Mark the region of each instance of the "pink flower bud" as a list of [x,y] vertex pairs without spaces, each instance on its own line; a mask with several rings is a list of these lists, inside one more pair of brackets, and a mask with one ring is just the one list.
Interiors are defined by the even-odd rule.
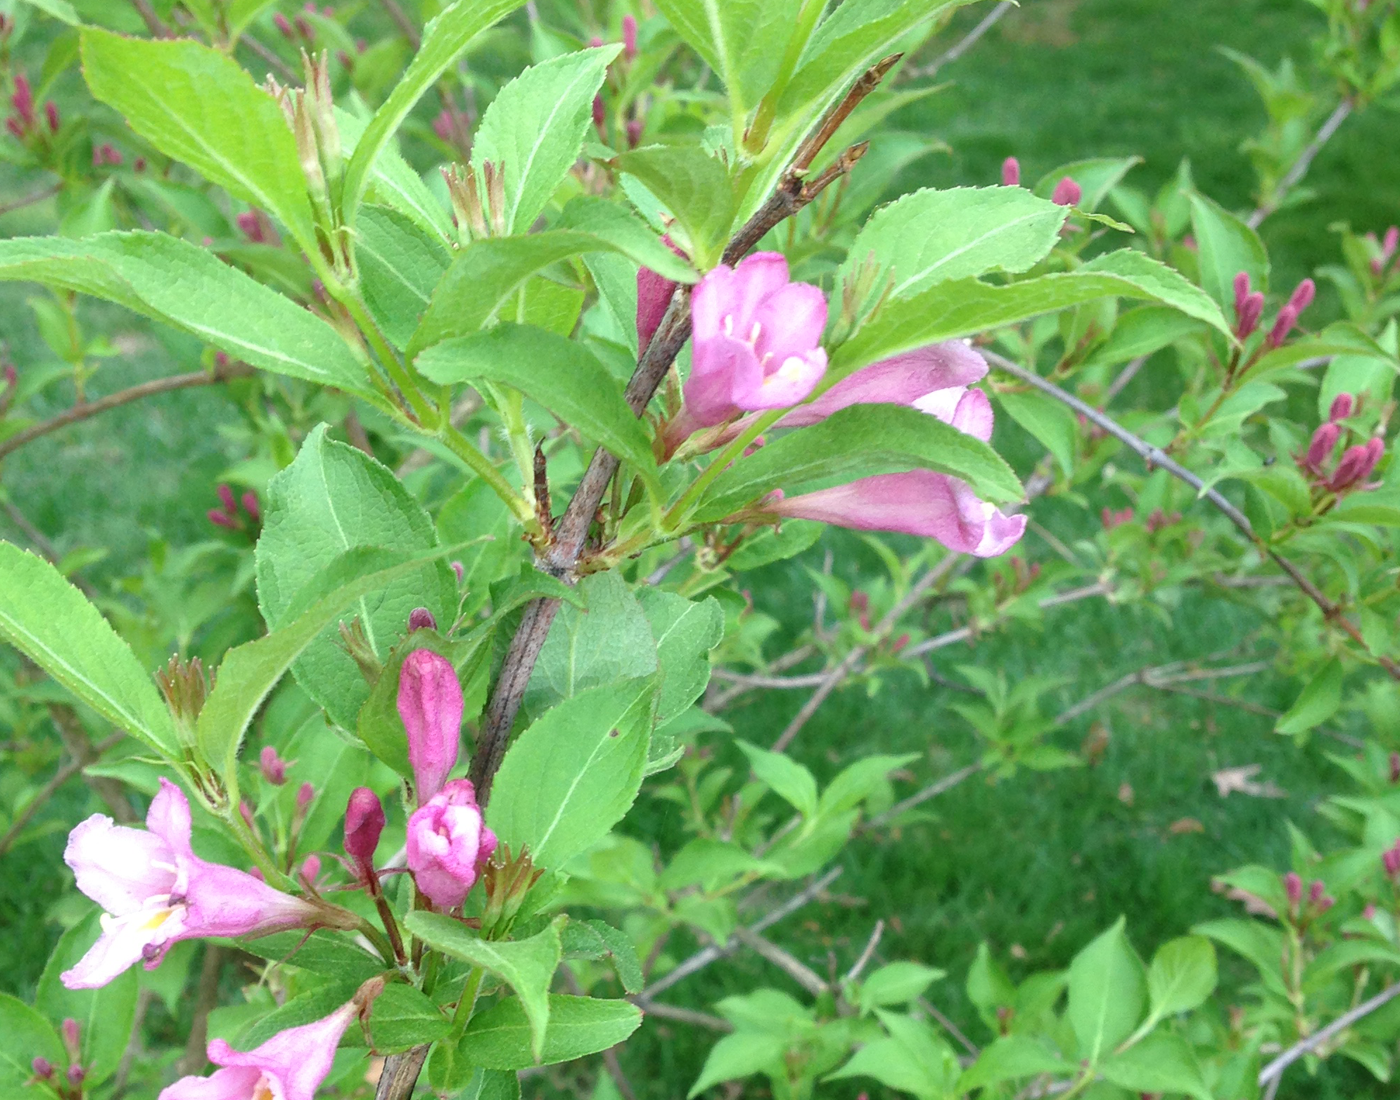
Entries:
[[1394,879],[1400,872],[1400,849],[1394,848],[1386,850],[1382,856],[1383,867],[1387,876]]
[[1001,178],[1003,186],[1016,186],[1020,184],[1021,178],[1021,172],[1018,158],[1009,155],[1003,162],[1001,169]]
[[314,39],[315,35],[311,26],[303,16],[297,15],[293,22],[298,33],[305,39],[309,41]]
[[1244,303],[1251,293],[1251,281],[1247,272],[1241,271],[1235,276],[1233,281],[1235,310],[1238,318],[1243,308]]
[[1314,433],[1302,464],[1313,473],[1320,473],[1323,465],[1330,457],[1340,435],[1340,429],[1336,423],[1328,422],[1319,426]]
[[314,884],[321,872],[322,864],[319,856],[313,853],[308,855],[303,862],[300,872],[300,876],[305,882]]
[[3,377],[7,387],[12,388],[16,387],[17,383],[17,369],[13,363],[6,363],[3,369]]
[[452,780],[410,816],[407,833],[407,861],[420,891],[438,907],[448,909],[461,905],[496,847],[498,838],[484,824],[470,780]]
[[1309,892],[1309,902],[1314,904],[1318,902],[1323,895],[1325,887],[1321,880],[1314,880],[1311,884]]
[[210,509],[207,513],[207,517],[210,522],[218,526],[233,530],[237,530],[239,525],[235,517],[231,516],[219,509]]
[[280,786],[286,782],[286,764],[279,756],[276,749],[269,745],[262,748],[259,759],[259,767],[264,779],[273,785]]
[[1389,757],[1389,777],[1392,784],[1400,783],[1400,752],[1392,752]]
[[445,142],[450,142],[453,134],[453,122],[452,115],[447,109],[443,109],[434,119],[432,125],[433,131],[439,139]]
[[85,1080],[87,1072],[85,1068],[78,1064],[74,1064],[69,1067],[66,1075],[69,1085],[78,1086]]
[[105,143],[102,147],[103,154],[107,163],[114,166],[120,166],[124,159],[122,154],[114,147],[110,143]]
[[601,46],[605,43],[603,39],[600,35],[595,35],[590,38],[589,45],[590,48],[596,48]]
[[81,1036],[80,1027],[76,1019],[70,1017],[63,1020],[60,1027],[60,1033],[65,1047],[71,1059],[77,1059],[81,1053]]
[[238,214],[235,220],[238,227],[249,241],[253,243],[262,243],[265,238],[260,219],[254,211],[247,211]]
[[1368,903],[1363,910],[1362,918],[1369,921],[1374,919],[1378,910],[1374,903]]
[[147,163],[144,157],[137,156],[133,162],[133,171],[137,173],[141,173],[145,171]]
[[1379,437],[1374,437],[1365,444],[1359,444],[1346,449],[1327,487],[1334,491],[1340,491],[1351,487],[1367,478],[1378,463],[1384,452],[1384,441]]
[[1316,290],[1314,281],[1306,277],[1295,289],[1289,300],[1288,304],[1294,308],[1299,315],[1311,304],[1315,297]]
[[237,509],[236,497],[230,486],[226,484],[220,484],[217,488],[217,493],[226,510],[231,513],[236,513]]
[[1274,324],[1266,339],[1267,345],[1271,348],[1276,348],[1282,345],[1295,325],[1298,317],[1298,310],[1291,304],[1286,304],[1281,308]]
[[33,125],[35,120],[34,111],[34,103],[31,86],[23,73],[15,75],[15,90],[11,98],[11,104],[26,130]]
[[347,805],[344,832],[344,846],[347,853],[363,871],[372,867],[374,854],[385,824],[385,814],[378,796],[370,788],[360,787],[351,792]]
[[1265,300],[1263,293],[1256,291],[1246,296],[1238,312],[1237,336],[1241,339],[1246,338],[1256,330],[1263,311]]
[[409,760],[414,772],[417,801],[421,806],[438,793],[458,759],[464,696],[451,662],[431,650],[419,649],[408,654],[401,667],[398,686],[397,707],[407,735]]
[[595,127],[602,136],[605,132],[606,110],[605,105],[601,95],[595,95],[592,105],[592,120]]
[[51,1078],[55,1071],[55,1066],[42,1057],[35,1057],[32,1062],[31,1066],[34,1076],[42,1080],[46,1080]]
[[1068,176],[1061,179],[1057,184],[1052,194],[1051,200],[1054,204],[1064,206],[1075,206],[1082,200],[1082,189],[1078,183]]
[[460,585],[464,581],[465,573],[463,562],[455,560],[449,563]]
[[1330,910],[1335,904],[1335,898],[1330,895],[1324,895],[1317,901],[1317,913],[1320,916]]
[[1394,256],[1400,244],[1400,227],[1393,225],[1387,229],[1382,242],[1382,255],[1384,260],[1388,261]]
[[635,16],[629,13],[623,16],[622,23],[622,32],[625,58],[630,61],[637,56],[637,43],[638,25]]
[[239,805],[239,813],[247,827],[250,829],[255,829],[253,808],[247,799],[241,799]]
[[1343,392],[1335,397],[1329,409],[1329,421],[1336,422],[1351,416],[1355,406],[1355,400],[1352,394]]
[[1285,888],[1287,897],[1291,906],[1297,906],[1301,900],[1303,888],[1301,878],[1294,872],[1290,871],[1284,877]]
[[437,626],[435,618],[427,608],[420,607],[411,610],[408,620],[408,632],[424,629],[436,630]]
[[247,490],[240,498],[243,508],[255,524],[261,522],[260,504],[256,493],[251,490]]
[[45,115],[51,132],[56,133],[60,127],[60,115],[58,107],[54,101],[50,100],[45,103]]
[[640,119],[634,118],[626,121],[625,130],[629,147],[634,148],[639,144],[643,131],[644,122]]
[[304,813],[314,798],[315,794],[315,790],[313,786],[310,782],[304,782],[299,788],[296,797],[296,805],[298,813]]

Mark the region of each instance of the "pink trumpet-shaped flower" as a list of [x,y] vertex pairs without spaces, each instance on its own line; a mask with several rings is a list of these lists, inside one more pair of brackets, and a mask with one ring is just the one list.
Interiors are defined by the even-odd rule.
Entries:
[[410,816],[407,831],[407,862],[419,889],[438,907],[448,909],[461,905],[497,846],[497,837],[484,823],[472,783],[467,780],[453,780]]
[[826,370],[827,356],[818,344],[828,316],[824,294],[816,286],[790,282],[786,259],[779,253],[767,252],[750,255],[733,268],[721,264],[700,281],[692,297],[693,353],[691,373],[684,386],[685,406],[683,417],[700,428],[718,425],[742,412],[790,407],[808,396]]
[[464,701],[456,672],[451,663],[432,650],[418,649],[408,654],[401,667],[397,699],[397,708],[407,733],[409,763],[413,767],[418,804],[422,806],[439,792],[458,759]]
[[216,1039],[208,1044],[207,1057],[218,1069],[208,1077],[185,1076],[163,1090],[157,1100],[312,1100],[318,1088],[331,1069],[336,1049],[343,1034],[359,1011],[353,1000],[319,1021],[282,1031],[250,1052],[235,1051],[224,1040]]
[[75,874],[78,888],[103,908],[102,935],[82,959],[61,977],[69,989],[103,987],[140,959],[152,970],[175,942],[191,938],[244,936],[315,923],[319,912],[312,904],[271,888],[246,872],[199,859],[191,850],[191,809],[184,793],[164,778],[148,812],[146,830],[117,825],[105,815],[93,815],[71,831],[64,858]]

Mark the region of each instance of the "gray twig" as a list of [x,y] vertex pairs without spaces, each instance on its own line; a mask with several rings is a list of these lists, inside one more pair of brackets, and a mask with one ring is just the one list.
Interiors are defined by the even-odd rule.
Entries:
[[1292,1064],[1366,1016],[1378,1010],[1400,994],[1400,982],[1391,986],[1339,1017],[1330,1024],[1292,1046],[1276,1057],[1261,1070],[1258,1079],[1259,1086],[1263,1087],[1272,1081],[1274,1091],[1284,1071]]
[[1356,105],[1354,97],[1349,96],[1343,99],[1324,122],[1311,142],[1301,153],[1267,199],[1250,216],[1247,223],[1251,229],[1257,229],[1267,217],[1277,209],[1292,188],[1298,184],[1307,173],[1314,159],[1353,111]]
[[933,77],[945,66],[957,60],[970,49],[1002,18],[1018,5],[1012,0],[1002,0],[961,40],[927,65],[909,70],[904,74],[905,79]]

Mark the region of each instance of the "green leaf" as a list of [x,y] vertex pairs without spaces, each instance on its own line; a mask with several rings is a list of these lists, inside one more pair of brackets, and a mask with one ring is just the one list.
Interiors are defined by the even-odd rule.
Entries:
[[864,365],[943,340],[977,334],[1092,301],[1115,297],[1164,301],[1195,316],[1203,314],[1218,327],[1227,327],[1217,306],[1208,308],[1202,296],[1190,294],[1184,279],[1149,258],[1119,252],[1098,259],[1075,272],[1050,274],[999,287],[970,280],[943,283],[908,298],[890,301],[833,354],[831,375],[835,380]]
[[531,1042],[531,1028],[519,999],[510,997],[473,1018],[459,1047],[459,1053],[476,1065],[493,1070],[513,1070],[574,1060],[615,1046],[633,1033],[641,1023],[641,1012],[626,1001],[551,994],[549,998],[549,1024],[539,1058],[534,1057]]
[[561,942],[565,958],[585,958],[592,959],[611,958],[614,968],[623,987],[629,994],[639,993],[646,984],[632,939],[624,932],[598,919],[583,921],[572,919],[563,928]]
[[471,335],[495,322],[501,309],[514,301],[517,292],[539,270],[572,256],[599,251],[626,251],[623,247],[594,233],[564,229],[555,229],[523,237],[491,238],[475,241],[461,251],[436,288],[429,308],[407,349],[410,356],[417,356],[422,350],[452,337]]
[[1095,1065],[1134,1031],[1143,1014],[1146,997],[1146,984],[1142,965],[1125,934],[1125,920],[1121,917],[1110,929],[1100,935],[1076,955],[1069,969],[1067,1014],[1079,1043],[1080,1056]]
[[[280,626],[267,635],[229,650],[219,667],[217,681],[200,714],[195,735],[202,754],[226,779],[232,776],[242,736],[273,687],[304,653],[315,654],[318,643],[330,643],[336,622],[350,605],[383,607],[388,599],[384,592],[400,586],[402,577],[422,577],[425,569],[434,573],[453,548],[411,551],[360,546],[351,548],[326,563],[288,606]],[[312,696],[334,678],[320,675],[321,665],[311,665],[319,680],[308,674],[310,685],[302,684]],[[323,704],[331,714],[345,707],[345,699],[332,693]],[[353,718],[345,729],[356,728]]]
[[1069,1073],[1073,1068],[1053,1051],[1044,1040],[1024,1035],[1001,1036],[982,1051],[976,1062],[961,1075],[957,1086],[959,1093],[1001,1082],[1049,1073]]
[[1048,199],[1061,179],[1069,177],[1081,186],[1082,196],[1076,208],[1085,212],[1094,212],[1130,170],[1144,160],[1140,156],[1118,158],[1092,158],[1069,163],[1061,166],[1044,175],[1032,188],[1035,194]]
[[384,1054],[404,1051],[445,1037],[451,1031],[451,1022],[432,1001],[416,988],[400,982],[394,982],[386,986],[374,1001],[369,1022],[369,1032],[375,1052]]
[[[593,196],[584,195],[571,199],[553,227],[558,230],[573,229],[601,239],[602,244],[590,254],[597,256],[597,251],[606,248],[673,281],[690,284],[698,280],[699,274],[684,258],[678,255],[642,220],[621,204]],[[634,326],[635,300],[635,277],[632,281],[633,307],[626,316],[627,323]]]
[[[724,614],[714,597],[699,602],[653,587],[643,587],[635,593],[649,622],[661,674],[657,698],[657,726],[661,727],[687,710],[703,693],[709,682],[711,673],[710,653],[724,636]],[[682,750],[671,736],[661,735],[659,728],[652,738],[647,769],[648,775],[668,767],[678,759]]]
[[726,1081],[740,1079],[760,1072],[781,1080],[784,1072],[784,1058],[790,1045],[787,1037],[779,1034],[742,1030],[722,1038],[711,1048],[699,1076],[686,1095],[692,1099],[714,1085]]
[[501,324],[484,333],[448,340],[433,346],[418,357],[416,367],[430,380],[443,384],[486,381],[507,385],[545,406],[564,423],[596,441],[646,475],[655,478],[655,461],[649,439],[625,400],[621,387],[597,358],[582,343],[527,325]]
[[1232,326],[1218,305],[1177,271],[1135,249],[1122,249],[1098,257],[1083,266],[1079,271],[1117,276],[1140,292],[1139,296],[1157,300],[1173,307],[1186,316],[1206,322],[1228,337],[1232,334]]
[[49,563],[6,542],[0,542],[0,634],[53,678],[107,720],[168,758],[177,758],[182,754],[172,719],[151,677],[98,610]]
[[1192,234],[1197,244],[1202,287],[1216,302],[1233,309],[1234,294],[1233,281],[1240,271],[1250,274],[1252,290],[1267,291],[1270,267],[1266,251],[1257,233],[1241,220],[1209,199],[1193,193],[1190,197]]
[[[264,506],[264,524],[255,553],[259,606],[273,631],[289,624],[288,609],[298,592],[320,575],[329,563],[354,547],[370,546],[411,555],[435,549],[438,540],[430,518],[387,468],[354,447],[327,439],[324,424],[309,434],[294,462],[270,481]],[[439,622],[451,622],[456,612],[456,580],[444,561],[429,561],[377,591],[358,596],[355,611],[376,654],[383,658],[406,631],[407,616],[415,607],[425,606]],[[341,646],[337,628],[331,623],[297,660],[293,670],[299,682],[342,728],[351,730],[370,690],[355,662]]]
[[355,254],[361,277],[361,289],[370,314],[392,343],[401,350],[408,344],[430,302],[434,289],[452,261],[450,255],[439,239],[423,230],[415,220],[389,207],[367,204],[361,210],[356,229]]
[[1180,339],[1194,334],[1200,330],[1200,324],[1196,319],[1185,316],[1174,308],[1156,305],[1144,305],[1127,311],[1120,315],[1107,339],[1092,350],[1084,366],[1114,365],[1154,353]]
[[1107,1059],[1098,1068],[1109,1081],[1136,1092],[1155,1093],[1184,1093],[1202,1100],[1211,1100],[1211,1093],[1204,1081],[1191,1048],[1180,1036],[1157,1032],[1126,1050]]
[[906,297],[943,282],[977,276],[992,271],[1023,273],[1048,254],[1057,242],[1068,211],[1017,186],[915,191],[878,210],[855,237],[841,270],[841,282],[848,283],[857,269],[872,259],[881,268],[882,278],[876,282],[875,293],[884,292],[885,277],[893,277],[892,297]]
[[353,225],[371,173],[381,150],[386,146],[416,103],[437,81],[478,34],[520,6],[524,0],[458,0],[430,21],[424,29],[421,47],[386,100],[374,114],[348,161],[345,175],[343,208],[346,222]]
[[282,963],[328,977],[337,977],[358,985],[384,971],[383,960],[353,944],[336,931],[320,930],[308,936],[302,931],[283,932],[239,941],[239,948],[261,958]]
[[740,459],[716,479],[700,502],[696,519],[706,521],[721,519],[777,487],[792,495],[814,481],[846,482],[870,475],[906,471],[915,467],[928,468],[969,482],[981,497],[996,502],[1020,501],[1025,493],[1009,466],[987,444],[911,407],[890,405],[855,405],[841,410],[815,425],[785,434],[749,456]]
[[33,7],[61,21],[70,26],[78,26],[80,21],[76,11],[68,0],[27,0]]
[[1326,663],[1312,678],[1289,709],[1278,721],[1274,732],[1287,735],[1297,735],[1312,729],[1333,716],[1341,706],[1344,671],[1339,660],[1334,658]]
[[1266,983],[1271,980],[1281,993],[1284,987],[1279,974],[1281,953],[1284,949],[1283,935],[1280,930],[1256,920],[1238,919],[1223,919],[1199,923],[1191,929],[1194,934],[1206,936],[1248,959],[1259,971]]
[[742,739],[735,742],[748,759],[755,775],[806,818],[811,819],[817,814],[817,784],[809,770],[786,755],[762,749]]
[[371,392],[365,370],[332,327],[297,304],[223,262],[207,250],[171,236],[137,231],[106,233],[76,241],[58,237],[22,238],[0,241],[0,281],[36,281],[111,301],[185,331],[241,360],[267,370],[359,393]]
[[615,572],[609,571],[585,577],[575,588],[583,601],[582,606],[568,604],[559,611],[542,648],[525,694],[524,705],[532,713],[541,713],[554,703],[574,696],[587,689],[605,686],[624,680],[649,676],[658,669],[656,648],[650,626],[639,600],[627,583]]
[[722,79],[734,105],[734,114],[742,115],[762,97],[777,74],[778,66],[794,27],[801,5],[790,0],[658,0],[657,6],[680,35]]
[[945,976],[945,971],[908,961],[897,961],[881,967],[871,973],[860,985],[859,1004],[862,1012],[868,1012],[879,1006],[903,1005],[920,997],[931,983]]
[[488,160],[504,170],[504,234],[527,232],[576,162],[591,123],[591,106],[610,64],[621,50],[620,43],[560,56],[528,68],[502,88],[485,111],[473,140],[471,163],[480,173]]
[[41,1056],[56,1066],[63,1066],[66,1060],[61,1039],[53,1027],[41,1014],[8,993],[0,993],[0,1033],[5,1037],[0,1046],[0,1093],[6,1096],[21,1097],[26,1095],[26,1086],[33,1077],[32,1061]]
[[1061,403],[1038,391],[1022,392],[997,391],[996,398],[1012,419],[1041,443],[1054,458],[1066,475],[1073,473],[1078,445],[1077,421],[1074,413]]
[[472,934],[461,922],[443,914],[413,911],[404,920],[407,929],[435,949],[489,971],[504,980],[515,992],[530,1028],[531,1052],[537,1063],[542,1056],[550,1009],[548,989],[561,960],[561,944],[557,923],[551,924],[534,936],[522,940],[493,942]]
[[315,253],[316,245],[305,181],[292,132],[279,105],[228,55],[190,39],[134,39],[86,26],[81,31],[83,70],[94,97],[120,111],[135,131],[166,154],[185,163],[236,197],[268,211],[285,225],[305,252]]
[[[76,965],[102,934],[100,911],[91,911],[84,919],[64,933],[47,962],[36,992],[36,1007],[55,1023],[70,1017],[78,1022],[81,1047],[80,1063],[88,1070],[85,1084],[95,1086],[115,1072],[131,1040],[137,997],[138,974],[134,966],[103,987],[96,989],[69,990],[61,982],[61,974]],[[8,1035],[0,1046],[9,1047],[11,1041]]]
[[1153,1016],[1160,1018],[1194,1009],[1206,1001],[1215,988],[1217,979],[1216,956],[1212,943],[1203,936],[1185,936],[1172,940],[1161,946],[1153,957],[1147,976],[1149,1000]]
[[[454,245],[458,239],[457,232],[442,202],[431,192],[418,174],[404,159],[391,139],[379,152],[370,173],[366,200],[391,207],[414,221],[423,231],[449,245]],[[345,158],[352,156],[368,124],[367,120],[336,107],[334,114]]]
[[819,816],[830,818],[854,808],[882,785],[891,771],[905,766],[918,758],[918,754],[885,755],[877,754],[858,760],[841,771],[822,792],[818,809]]
[[876,1009],[877,1015],[891,1037],[869,1043],[854,1055],[846,1064],[825,1079],[832,1080],[856,1076],[869,1076],[890,1088],[911,1093],[923,1100],[943,1100],[958,1073],[957,1059],[945,1041],[924,1021]]
[[638,793],[647,756],[654,682],[650,677],[585,690],[553,707],[524,731],[510,748],[497,775],[488,811],[488,822],[501,841],[516,850],[527,844],[538,866],[557,869],[601,839],[623,817]]
[[734,189],[724,164],[699,146],[687,144],[642,147],[620,155],[612,162],[614,167],[640,181],[678,221],[690,243],[690,253],[703,269],[719,258],[734,221],[735,211]]

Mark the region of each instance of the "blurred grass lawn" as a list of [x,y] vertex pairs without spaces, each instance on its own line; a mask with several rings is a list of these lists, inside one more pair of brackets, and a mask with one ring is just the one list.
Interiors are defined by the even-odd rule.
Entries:
[[[976,942],[987,938],[999,956],[1024,952],[1012,974],[1065,963],[1079,946],[1123,912],[1142,952],[1231,907],[1209,892],[1210,875],[1252,860],[1286,860],[1285,816],[1320,834],[1311,806],[1321,785],[1338,778],[1319,741],[1300,750],[1271,734],[1268,719],[1175,696],[1134,691],[1059,732],[1059,744],[1077,746],[1095,719],[1112,730],[1107,752],[1096,768],[1017,777],[994,787],[975,779],[929,804],[930,818],[891,843],[855,842],[836,890],[859,904],[813,906],[776,928],[776,937],[824,974],[831,951],[844,971],[879,917],[890,922],[881,954],[927,961],[951,972],[930,996],[978,1042],[987,1038],[961,991]],[[995,181],[1002,158],[1017,154],[1030,180],[1064,162],[1091,155],[1143,155],[1134,183],[1153,189],[1189,154],[1200,187],[1233,207],[1248,204],[1252,175],[1237,145],[1263,124],[1263,111],[1243,75],[1213,47],[1228,44],[1273,65],[1285,54],[1306,63],[1308,35],[1321,16],[1301,0],[1026,0],[963,59],[939,75],[956,85],[908,111],[899,124],[947,139],[954,154],[927,159],[899,183],[905,188]],[[217,429],[234,410],[212,391],[195,389],[123,409],[41,441],[7,463],[6,489],[62,548],[106,546],[123,566],[140,559],[151,527],[178,544],[202,537],[216,473],[232,458]],[[1143,610],[1086,602],[1051,612],[1043,633],[984,639],[976,648],[939,652],[940,673],[970,661],[1020,675],[1064,675],[1072,685],[1046,701],[1051,713],[1135,668],[1215,652],[1254,627],[1253,612],[1196,596],[1186,600],[1170,633]],[[1336,255],[1328,224],[1345,217],[1360,228],[1385,227],[1400,215],[1400,162],[1372,151],[1393,148],[1394,119],[1378,108],[1349,122],[1317,161],[1309,181],[1320,200],[1272,219],[1265,230],[1283,283]],[[920,778],[945,774],[972,758],[972,738],[945,688],[922,689],[911,679],[890,681],[873,699],[856,690],[836,694],[804,731],[794,752],[825,781],[848,760],[873,751],[921,752]],[[42,923],[48,883],[61,858],[62,835],[52,835],[0,867],[0,968],[7,988],[31,991],[55,931]],[[712,1037],[656,1022],[621,1054],[633,1082],[646,1097],[677,1097],[695,1077]],[[745,984],[792,989],[786,977],[749,955],[685,981],[673,999],[699,1008]],[[758,606],[798,630],[811,603],[800,566],[788,563],[746,579]],[[740,735],[768,744],[802,702],[803,693],[770,693],[728,714]],[[1208,776],[1215,768],[1251,763],[1290,794],[1282,801],[1217,796]],[[147,340],[143,354],[115,363],[99,392],[189,367],[185,357]],[[6,336],[19,363],[42,353],[23,301],[34,288],[7,286],[0,289]],[[880,569],[854,537],[831,531],[822,544],[835,550],[838,573],[855,583]],[[1315,1083],[1295,1084],[1291,1096],[1380,1096],[1365,1074],[1332,1070],[1336,1092]],[[1249,685],[1252,700],[1281,709],[1289,703],[1278,681],[1264,675]],[[961,16],[946,43],[988,10],[985,4]],[[1172,834],[1169,824],[1193,817],[1204,831]],[[654,803],[642,821],[669,829]],[[821,1095],[856,1095],[844,1084]]]

